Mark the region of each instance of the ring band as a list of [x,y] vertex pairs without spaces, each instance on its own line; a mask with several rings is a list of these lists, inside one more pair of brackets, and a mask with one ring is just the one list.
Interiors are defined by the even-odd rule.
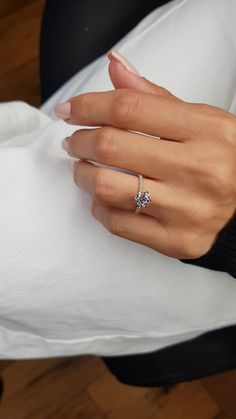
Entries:
[[139,214],[141,208],[145,208],[150,204],[151,200],[150,195],[148,191],[143,192],[142,190],[143,186],[143,178],[142,174],[138,174],[139,180],[139,189],[134,199],[136,204],[135,214]]

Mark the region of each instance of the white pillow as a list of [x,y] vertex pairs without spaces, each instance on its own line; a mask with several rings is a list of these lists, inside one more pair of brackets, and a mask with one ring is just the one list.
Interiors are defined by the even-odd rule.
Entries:
[[[90,214],[91,198],[74,184],[71,168],[71,159],[61,148],[61,139],[78,129],[56,119],[53,110],[54,106],[72,96],[88,91],[100,91],[113,89],[107,70],[108,60],[105,54],[80,71],[57,92],[38,110],[22,102],[9,102],[0,104],[0,181],[1,203],[0,232],[0,358],[29,358],[88,353],[100,355],[114,355],[146,352],[186,340],[210,330],[236,323],[236,280],[226,274],[184,264],[177,260],[162,255],[149,248],[112,235]],[[178,96],[188,101],[209,103],[236,112],[235,80],[236,68],[235,50],[236,46],[235,0],[176,0],[152,12],[120,41],[114,47],[135,65],[142,75],[169,89]]]

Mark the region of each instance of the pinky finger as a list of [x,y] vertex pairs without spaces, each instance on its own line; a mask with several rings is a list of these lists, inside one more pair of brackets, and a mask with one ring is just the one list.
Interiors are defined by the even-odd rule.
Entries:
[[168,249],[168,234],[166,228],[155,218],[145,214],[139,214],[137,215],[133,212],[103,205],[94,201],[93,200],[92,211],[92,215],[105,226],[105,228],[113,234],[124,238],[147,246],[166,255],[170,255],[172,249]]

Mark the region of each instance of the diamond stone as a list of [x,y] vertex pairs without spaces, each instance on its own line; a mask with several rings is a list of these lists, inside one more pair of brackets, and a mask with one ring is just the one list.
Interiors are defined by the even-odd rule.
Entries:
[[139,191],[134,198],[137,206],[138,207],[144,208],[148,206],[151,201],[149,192],[148,191],[142,192]]

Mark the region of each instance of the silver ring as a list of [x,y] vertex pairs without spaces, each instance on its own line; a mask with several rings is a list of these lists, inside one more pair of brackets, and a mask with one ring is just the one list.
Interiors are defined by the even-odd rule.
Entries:
[[142,190],[143,186],[143,176],[140,174],[138,174],[139,180],[139,189],[134,199],[136,204],[136,207],[135,214],[139,214],[141,208],[145,208],[149,205],[151,201],[150,194],[148,191],[143,192]]

